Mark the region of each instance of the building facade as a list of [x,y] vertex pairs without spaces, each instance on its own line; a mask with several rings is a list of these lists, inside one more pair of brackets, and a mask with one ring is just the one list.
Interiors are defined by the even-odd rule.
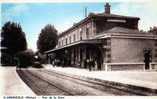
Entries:
[[[91,68],[95,70],[128,70],[157,69],[157,35],[151,34],[153,33],[148,33],[140,32],[138,29],[138,24],[139,18],[137,17],[125,16],[113,14],[110,13],[110,6],[107,2],[104,7],[105,11],[102,13],[90,13],[86,18],[75,24],[70,28],[59,35],[58,46],[57,44],[56,48],[45,52],[47,55],[48,63],[60,65],[65,66],[70,66],[82,68]],[[148,65],[146,64],[148,61]]]

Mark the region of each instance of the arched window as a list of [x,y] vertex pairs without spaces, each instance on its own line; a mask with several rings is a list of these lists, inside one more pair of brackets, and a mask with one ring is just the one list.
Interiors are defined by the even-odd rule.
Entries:
[[86,37],[88,40],[89,36],[89,28],[86,28]]
[[76,38],[75,33],[73,36],[73,40],[75,43]]
[[80,27],[80,32],[79,30],[80,36],[80,40],[82,40],[82,34],[83,32],[81,28]]

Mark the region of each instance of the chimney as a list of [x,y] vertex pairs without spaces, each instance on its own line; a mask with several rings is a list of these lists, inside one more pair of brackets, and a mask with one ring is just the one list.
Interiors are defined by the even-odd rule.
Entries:
[[105,7],[104,5],[105,9],[105,14],[110,14],[110,7],[109,3],[106,3]]

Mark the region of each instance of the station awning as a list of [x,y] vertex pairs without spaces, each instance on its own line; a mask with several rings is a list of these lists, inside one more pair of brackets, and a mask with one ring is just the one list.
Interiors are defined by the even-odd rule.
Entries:
[[66,45],[62,47],[57,48],[44,52],[47,53],[55,51],[66,48],[71,47],[76,45],[85,44],[101,44],[102,42],[100,40],[96,39],[91,39],[89,40],[85,40],[77,41],[73,43]]

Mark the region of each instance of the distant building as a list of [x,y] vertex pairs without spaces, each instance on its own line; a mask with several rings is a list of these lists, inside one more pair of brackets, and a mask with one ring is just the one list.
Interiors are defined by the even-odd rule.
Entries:
[[[70,66],[82,68],[89,68],[88,62],[92,60],[93,62],[94,60],[94,65],[93,69],[98,70],[134,70],[153,69],[157,69],[157,35],[151,34],[153,33],[148,33],[140,32],[138,29],[138,24],[139,18],[137,17],[123,16],[121,15],[111,14],[110,10],[110,6],[107,2],[104,8],[105,8],[105,12],[96,14],[94,13],[90,13],[86,18],[75,24],[70,28],[59,35],[59,39],[58,44],[55,49],[50,50],[46,52],[46,53],[48,57],[48,62],[51,63],[57,63],[57,65],[68,66]],[[144,62],[149,60],[150,64],[150,65],[146,67]],[[146,52],[149,52],[147,56]]]

